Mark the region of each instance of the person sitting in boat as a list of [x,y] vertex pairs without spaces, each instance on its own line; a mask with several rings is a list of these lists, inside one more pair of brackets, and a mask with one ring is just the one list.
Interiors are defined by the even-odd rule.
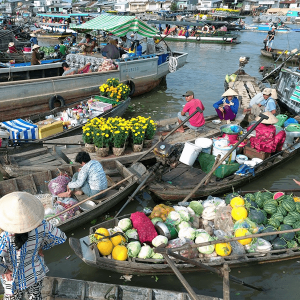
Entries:
[[270,31],[268,31],[267,38],[266,37],[267,41],[266,46],[266,51],[270,52],[272,51],[272,47],[275,36],[275,26],[272,26],[272,30]]
[[38,45],[34,45],[32,48],[32,54],[31,61],[31,65],[37,65],[41,64],[40,58],[41,60],[41,53],[40,55],[39,50],[40,46]]
[[80,46],[84,54],[85,53],[92,53],[93,50],[95,46],[95,42],[93,40],[92,42],[91,36],[90,34],[86,34],[84,38],[79,42],[78,46]]
[[215,109],[220,119],[223,120],[231,121],[235,119],[238,111],[239,105],[239,101],[237,97],[238,95],[233,89],[229,88],[222,96],[222,99],[221,99],[212,105]]
[[[204,106],[200,100],[198,99],[194,99],[194,92],[192,91],[187,91],[183,96],[187,102],[184,107],[182,111],[178,113],[178,121],[180,125],[188,116],[186,115],[187,113],[190,115],[194,113],[197,109],[198,106],[203,112],[205,110]],[[204,128],[203,125],[205,124],[205,120],[203,114],[198,112],[187,122],[183,125],[185,125],[191,129],[196,130],[200,130]],[[183,133],[184,129],[182,125],[177,131]]]
[[65,57],[67,53],[67,47],[65,46],[63,41],[61,41],[59,47],[59,51],[63,57]]
[[31,47],[35,46],[33,45],[38,45],[38,42],[37,37],[35,33],[30,34],[31,38],[30,39]]
[[[262,93],[260,93],[253,98],[251,99],[250,104],[251,110],[250,110],[252,115],[257,116],[262,112],[271,112],[274,116],[276,113],[276,103],[274,99],[272,98],[274,97],[277,98],[277,95],[276,90],[269,88],[265,88]],[[273,93],[273,97],[272,96]]]
[[[262,113],[269,118],[264,120],[256,127],[255,132],[249,135],[251,136],[250,141],[251,147],[260,152],[273,153],[277,151],[281,151],[286,137],[286,132],[283,130],[276,134],[276,127],[272,124],[276,124],[279,120],[269,111]],[[255,125],[253,124],[247,128],[247,132]],[[261,119],[258,115],[255,120],[257,121]]]
[[62,67],[64,71],[65,72],[61,75],[64,76],[79,74],[87,73],[91,72],[90,68],[91,64],[90,62],[85,65],[81,68],[70,68],[70,66],[65,62],[62,63]]
[[170,26],[171,25],[166,24],[166,27],[163,33],[165,35],[169,34]]
[[130,46],[131,48],[132,43],[127,37],[126,35],[119,37],[121,38],[121,42],[119,43],[119,47],[124,50],[127,51],[129,51]]
[[8,45],[8,51],[6,52],[11,53],[17,53],[18,51],[15,46],[14,42],[10,42]]
[[[101,191],[107,189],[107,182],[106,175],[100,162],[95,160],[91,160],[90,156],[87,152],[83,151],[78,153],[74,161],[78,163],[83,167],[78,172],[74,174],[72,180],[67,187],[67,191],[57,195],[60,197],[71,197],[73,191],[76,195],[80,195],[84,194],[89,197],[93,196],[97,194]],[[101,198],[105,195],[103,194],[95,198],[97,199]],[[74,192],[75,188],[78,191]]]
[[110,39],[108,44],[102,49],[102,53],[103,57],[111,59],[116,59],[120,57],[120,53],[117,47],[117,43],[115,39]]

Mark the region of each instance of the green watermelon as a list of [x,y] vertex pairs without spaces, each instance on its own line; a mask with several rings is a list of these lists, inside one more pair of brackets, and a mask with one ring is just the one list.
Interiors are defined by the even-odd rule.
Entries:
[[255,196],[255,202],[258,204],[259,208],[263,208],[264,200],[261,194],[261,192],[257,192]]
[[234,192],[234,193],[227,194],[225,198],[225,200],[226,204],[230,204],[230,201],[235,197],[241,196],[239,194]]
[[263,212],[264,211],[262,211],[258,209],[250,209],[250,211],[248,217],[249,219],[259,225],[262,224],[264,224],[266,221],[266,217]]
[[[295,237],[295,233],[293,232],[289,233],[287,233],[279,234],[279,237],[284,238],[286,241],[290,241]],[[291,227],[293,226],[283,224],[279,227],[279,231],[290,230],[294,229]]]
[[273,218],[277,219],[279,222],[283,222],[284,216],[279,212],[277,212],[273,214],[272,217]]
[[[263,240],[264,239],[270,242],[274,240],[277,236],[277,234],[273,234],[275,235],[263,236]],[[267,226],[262,232],[263,233],[270,232],[274,232],[278,231],[273,227],[271,226]]]
[[296,206],[294,201],[292,197],[286,196],[284,196],[284,199],[282,201],[282,205],[288,212],[293,211],[297,210],[296,209]]
[[268,202],[265,202],[264,207],[263,205],[264,212],[265,210],[268,214],[272,215],[277,212],[277,207],[275,205]]
[[279,221],[276,219],[272,217],[268,220],[268,224],[276,228],[278,228],[280,225],[280,221]]
[[[296,229],[300,228],[300,221],[295,222],[293,225],[292,225],[294,229]],[[299,236],[300,236],[300,231],[295,232],[296,235]]]
[[284,217],[283,222],[284,224],[293,226],[294,223],[296,223],[297,219],[296,220],[293,216],[289,215],[286,215],[288,216]]
[[300,202],[295,202],[296,210],[299,214],[300,212]]
[[244,195],[244,200],[247,201],[245,200],[250,201],[254,201],[255,203],[255,198],[254,194],[248,193]]
[[285,208],[281,205],[280,204],[277,208],[277,212],[280,213],[285,217],[287,214],[287,212]]
[[284,249],[287,248],[287,244],[285,240],[283,238],[277,237],[276,239],[272,241],[272,245],[274,250]]
[[298,212],[294,211],[291,211],[287,214],[289,215],[296,219],[296,221],[300,220],[300,214]]

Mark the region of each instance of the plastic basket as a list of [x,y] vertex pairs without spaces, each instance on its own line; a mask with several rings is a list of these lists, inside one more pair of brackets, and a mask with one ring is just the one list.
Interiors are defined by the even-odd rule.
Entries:
[[288,118],[288,116],[284,114],[280,114],[275,117],[279,120],[275,125],[282,127],[284,124],[284,123]]

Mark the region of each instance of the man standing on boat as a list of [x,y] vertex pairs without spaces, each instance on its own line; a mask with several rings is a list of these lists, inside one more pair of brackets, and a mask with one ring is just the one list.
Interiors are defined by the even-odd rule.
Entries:
[[271,31],[268,31],[267,39],[266,48],[267,51],[270,52],[272,51],[272,47],[275,36],[275,26],[273,26]]
[[[182,111],[178,113],[178,121],[180,125],[188,116],[186,116],[187,112],[190,115],[194,113],[197,109],[198,106],[203,112],[205,109],[202,103],[199,99],[194,99],[194,92],[192,91],[187,91],[183,96],[187,102],[184,107]],[[189,128],[197,131],[203,129],[203,125],[205,124],[205,120],[203,114],[198,112],[187,122],[184,124]],[[182,125],[177,131],[183,133],[184,129]]]

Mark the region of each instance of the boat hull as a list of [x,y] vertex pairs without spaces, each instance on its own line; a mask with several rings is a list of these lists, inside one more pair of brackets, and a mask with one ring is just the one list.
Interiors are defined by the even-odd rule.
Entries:
[[[289,52],[286,54],[281,54],[286,51],[284,50],[276,49],[272,49],[272,52],[269,52],[263,49],[261,49],[261,55],[272,59],[275,60],[278,58],[279,58],[279,60],[283,61],[290,56],[290,52]],[[300,56],[297,55],[297,56],[292,57],[288,62],[298,62]]]
[[180,42],[187,42],[206,43],[215,43],[233,45],[231,44],[236,44],[236,38],[232,36],[212,36],[214,35],[208,36],[195,37],[189,36],[190,37],[180,36],[168,36],[163,35],[159,36],[155,36],[158,38],[162,38],[167,41]]

